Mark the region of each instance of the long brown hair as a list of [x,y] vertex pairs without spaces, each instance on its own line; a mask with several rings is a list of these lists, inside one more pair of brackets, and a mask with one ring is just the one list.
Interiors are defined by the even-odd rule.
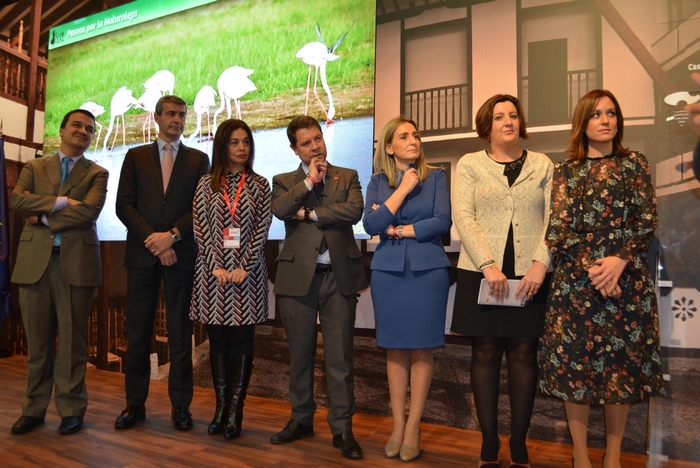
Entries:
[[570,159],[578,161],[584,160],[588,152],[588,138],[586,134],[586,130],[593,111],[599,99],[603,97],[609,97],[614,105],[616,111],[617,123],[617,132],[613,139],[613,153],[617,155],[628,155],[632,152],[622,145],[624,122],[623,115],[619,104],[616,98],[610,91],[603,89],[596,89],[587,93],[579,100],[574,111],[571,132],[566,151],[570,153]]
[[229,141],[233,132],[238,129],[243,129],[247,134],[250,141],[250,151],[248,159],[245,165],[245,171],[249,174],[253,174],[254,148],[254,141],[251,129],[244,121],[236,119],[230,119],[223,122],[217,129],[213,145],[213,151],[212,164],[210,172],[212,176],[211,181],[211,187],[212,191],[217,192],[221,190],[220,183],[221,177],[226,173],[228,166],[228,151]]
[[[418,140],[421,141],[421,139],[416,122],[411,119],[401,115],[392,119],[384,126],[379,135],[374,156],[373,164],[375,173],[383,173],[387,176],[390,187],[395,187],[397,182],[396,175],[396,163],[393,155],[389,155],[386,151],[386,146],[392,142],[394,134],[400,125],[404,123],[410,123],[415,129],[418,134]],[[423,181],[427,178],[430,168],[427,163],[423,150],[422,142],[420,146],[419,156],[415,163],[418,174],[420,180]]]

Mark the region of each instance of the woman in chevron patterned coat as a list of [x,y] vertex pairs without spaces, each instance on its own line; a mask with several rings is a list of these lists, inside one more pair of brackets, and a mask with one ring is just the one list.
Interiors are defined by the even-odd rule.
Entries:
[[213,161],[210,173],[200,179],[193,203],[194,234],[199,247],[191,305],[190,318],[205,323],[210,342],[210,356],[216,400],[216,411],[208,430],[210,435],[223,433],[227,440],[237,438],[241,432],[243,402],[245,398],[253,363],[255,324],[266,322],[268,309],[268,275],[263,254],[271,220],[271,193],[268,180],[253,171],[254,149],[253,135],[247,124],[241,120],[229,119],[218,128],[213,147]]

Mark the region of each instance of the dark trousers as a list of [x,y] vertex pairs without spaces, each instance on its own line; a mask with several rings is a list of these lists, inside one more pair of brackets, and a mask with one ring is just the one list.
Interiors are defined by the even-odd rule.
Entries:
[[312,424],[316,406],[313,398],[314,376],[314,359],[316,352],[317,326],[317,316],[320,320],[324,345],[326,379],[328,388],[330,407],[328,414],[328,422],[333,434],[337,435],[352,430],[352,416],[355,412],[353,361],[353,338],[357,300],[356,293],[345,297],[337,287],[333,272],[314,274],[308,294],[304,296],[277,296],[281,318],[288,338],[290,359],[290,399],[292,406],[292,418],[305,425]]
[[163,266],[159,263],[151,268],[127,268],[127,332],[128,344],[125,382],[127,403],[131,405],[143,405],[147,398],[150,380],[150,362],[151,346],[158,296],[161,280],[164,282],[166,321],[170,354],[170,369],[168,385],[170,399],[173,406],[187,406],[191,403],[193,391],[193,381],[191,347],[192,343],[192,323],[188,316],[193,284],[193,271],[185,271]]
[[28,347],[27,369],[28,373],[28,385],[23,404],[22,415],[43,418],[50,400],[53,388],[55,383],[55,405],[60,417],[77,416],[84,416],[88,404],[85,377],[87,358],[87,322],[95,290],[94,286],[71,286],[63,275],[59,255],[52,255],[47,268],[40,280],[33,284],[19,286],[20,304]]

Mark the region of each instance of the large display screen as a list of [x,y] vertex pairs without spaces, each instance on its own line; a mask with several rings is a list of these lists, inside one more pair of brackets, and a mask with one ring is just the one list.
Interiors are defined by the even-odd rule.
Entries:
[[[155,102],[164,94],[180,95],[188,104],[188,114],[183,143],[211,155],[214,129],[230,116],[238,115],[253,129],[256,149],[254,170],[271,180],[274,175],[294,170],[300,161],[290,148],[285,129],[292,117],[306,113],[322,122],[330,164],[357,169],[364,189],[370,180],[373,143],[375,35],[375,2],[371,0],[276,0],[140,0],[51,29],[45,123],[44,155],[53,155],[60,145],[59,128],[63,115],[71,109],[84,107],[96,115],[98,124],[93,145],[85,155],[110,171],[107,202],[97,224],[101,240],[125,240],[127,230],[115,215],[115,200],[122,162],[128,149],[154,140],[157,132],[153,116]],[[284,239],[284,225],[275,218],[269,238]],[[355,229],[357,238],[368,238],[359,224]]]

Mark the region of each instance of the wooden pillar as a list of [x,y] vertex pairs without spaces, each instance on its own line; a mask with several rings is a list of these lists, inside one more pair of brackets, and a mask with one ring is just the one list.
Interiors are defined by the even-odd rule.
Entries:
[[27,118],[25,139],[30,142],[34,142],[35,111],[36,107],[38,68],[38,60],[39,42],[41,30],[42,0],[32,0],[30,19],[30,35],[28,53],[30,58],[29,73],[29,78],[27,82]]
[[651,53],[642,42],[615,7],[610,0],[596,0],[596,3],[603,16],[639,62],[651,78],[660,88],[666,95],[678,91],[677,87],[667,75],[655,59]]

